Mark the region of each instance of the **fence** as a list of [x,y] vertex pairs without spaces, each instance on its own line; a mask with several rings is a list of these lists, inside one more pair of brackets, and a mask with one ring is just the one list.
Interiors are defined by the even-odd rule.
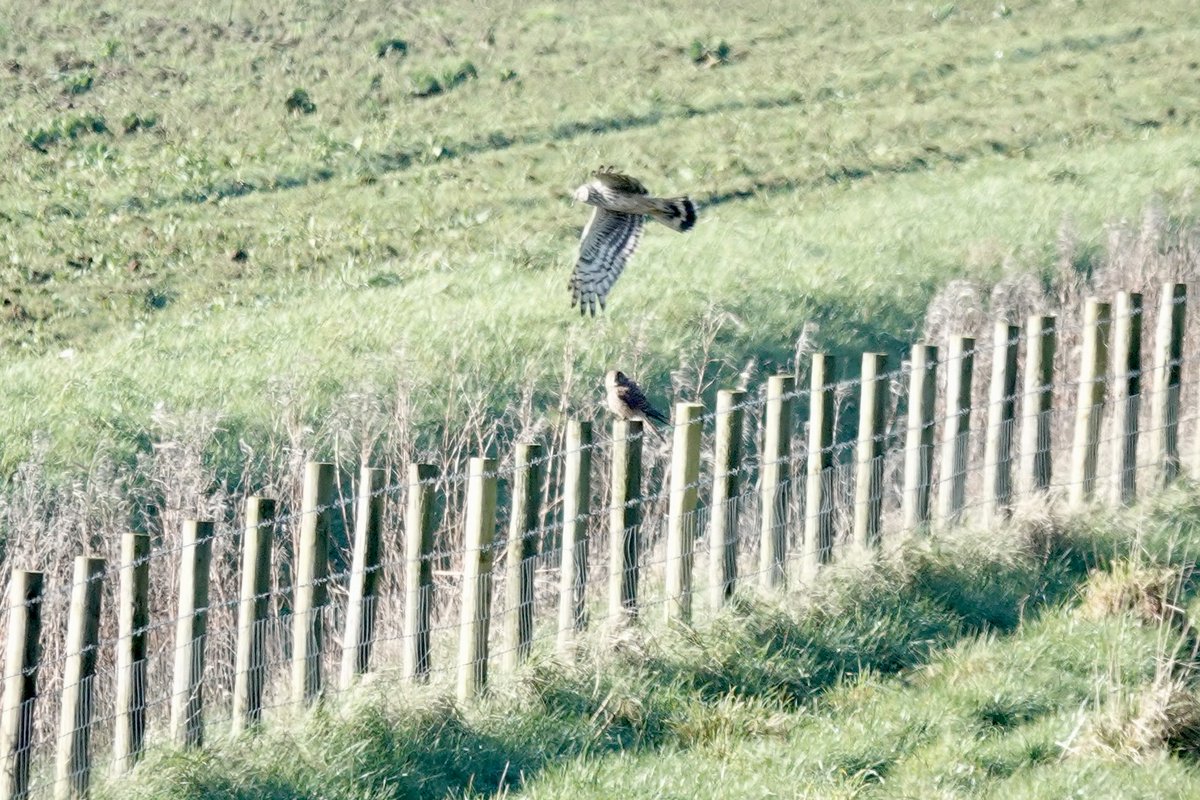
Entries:
[[[445,682],[463,702],[485,690],[495,671],[512,672],[538,647],[572,660],[585,629],[626,626],[652,614],[688,625],[747,585],[765,591],[806,585],[832,560],[868,555],[885,543],[966,523],[996,525],[1026,500],[1082,507],[1099,500],[1125,504],[1176,479],[1183,465],[1182,433],[1192,436],[1189,467],[1200,465],[1200,427],[1193,412],[1198,388],[1183,384],[1186,286],[1168,283],[1148,306],[1138,294],[1120,293],[1112,304],[1089,299],[1078,318],[1033,316],[1021,327],[997,322],[989,343],[955,335],[941,347],[918,343],[905,364],[890,369],[883,354],[864,353],[858,378],[836,381],[834,359],[814,353],[803,389],[794,374],[772,376],[763,392],[720,391],[713,411],[691,402],[675,405],[669,446],[635,422],[614,421],[609,438],[597,437],[591,420],[571,420],[561,446],[520,443],[508,459],[474,457],[465,471],[443,474],[429,464],[413,464],[401,481],[364,466],[345,499],[333,464],[307,464],[301,506],[285,514],[270,498],[245,497],[239,525],[217,520],[188,520],[178,539],[154,546],[148,533],[124,533],[116,562],[80,555],[71,580],[57,586],[40,572],[15,570],[7,578],[6,640],[0,722],[0,798],[85,796],[95,770],[121,775],[154,743],[201,747],[207,735],[233,735],[353,686],[366,672],[391,673],[415,682]],[[174,597],[174,607],[152,607],[152,587]],[[65,633],[44,629],[47,619],[65,619]]]

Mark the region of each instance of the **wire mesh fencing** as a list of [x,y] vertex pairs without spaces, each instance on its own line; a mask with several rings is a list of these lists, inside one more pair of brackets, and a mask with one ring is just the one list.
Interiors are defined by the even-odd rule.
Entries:
[[298,509],[253,496],[221,519],[184,521],[170,539],[130,531],[96,556],[80,556],[70,577],[15,570],[4,577],[7,600],[3,696],[0,702],[0,797],[83,796],[97,773],[121,775],[151,746],[199,747],[214,736],[237,735],[350,689],[366,676],[445,685],[466,703],[539,650],[570,661],[589,632],[669,621],[697,626],[738,593],[804,589],[833,561],[870,556],[885,545],[965,524],[998,525],[1021,503],[1126,504],[1200,466],[1195,345],[1184,349],[1186,290],[1170,283],[1154,305],[1123,293],[1113,305],[1094,300],[1068,321],[1038,316],[1020,326],[998,323],[989,342],[962,337],[914,346],[908,359],[892,367],[881,354],[866,353],[855,378],[836,380],[833,359],[817,353],[808,366],[808,386],[796,386],[796,375],[773,376],[762,392],[720,392],[713,409],[680,402],[665,437],[635,422],[616,421],[608,432],[591,420],[573,420],[553,442],[523,442],[502,460],[480,456],[456,471],[416,463],[400,476],[367,467],[345,482],[332,464],[307,464]]

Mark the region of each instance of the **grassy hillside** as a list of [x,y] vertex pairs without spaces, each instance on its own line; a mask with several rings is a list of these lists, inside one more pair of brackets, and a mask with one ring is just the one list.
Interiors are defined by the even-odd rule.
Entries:
[[110,785],[102,795],[117,798],[318,798],[344,800],[453,797],[608,798],[778,797],[933,798],[1190,797],[1200,791],[1200,681],[1196,668],[1196,557],[1200,547],[1195,489],[1169,495],[1149,508],[1064,521],[1035,517],[988,535],[972,530],[917,544],[872,566],[846,567],[827,574],[805,601],[775,606],[746,599],[698,631],[665,631],[652,623],[612,645],[605,643],[573,670],[539,659],[477,706],[458,708],[438,690],[398,689],[385,672],[347,705],[330,705],[290,724],[197,753],[155,752],[128,780]]
[[[604,367],[620,363],[661,395],[727,377],[748,359],[785,364],[807,322],[816,324],[814,344],[843,353],[869,347],[895,351],[912,338],[931,294],[953,276],[990,283],[1017,270],[1045,271],[1056,257],[1056,232],[1069,219],[1083,255],[1100,253],[1105,222],[1136,214],[1155,196],[1182,218],[1196,212],[1198,95],[1200,11],[1193,2],[741,3],[689,3],[686,10],[646,10],[641,3],[478,4],[457,0],[420,7],[316,2],[291,10],[255,3],[102,2],[24,6],[0,22],[0,120],[7,161],[0,187],[0,474],[39,451],[56,470],[90,464],[98,450],[127,461],[189,414],[220,414],[210,455],[236,476],[243,455],[287,435],[318,451],[387,429],[399,395],[414,400],[403,416],[416,430],[517,407],[590,408]],[[704,205],[699,226],[686,237],[651,229],[601,319],[578,320],[564,287],[587,210],[569,204],[569,191],[598,163],[617,163],[663,193],[689,192]]]

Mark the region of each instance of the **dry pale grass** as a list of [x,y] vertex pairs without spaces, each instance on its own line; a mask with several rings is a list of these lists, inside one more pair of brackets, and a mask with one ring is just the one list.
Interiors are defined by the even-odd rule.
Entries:
[[1043,561],[1055,552],[1062,552],[1073,530],[1073,516],[1062,507],[1057,492],[1025,497],[1014,508],[1010,526],[1013,550],[1036,556]]
[[1186,576],[1180,568],[1138,563],[1131,560],[1122,560],[1112,564],[1106,569],[1093,571],[1083,591],[1080,612],[1085,618],[1096,620],[1115,615],[1128,614],[1146,624],[1186,624],[1184,610],[1176,601]]
[[721,751],[730,750],[746,739],[787,736],[797,725],[795,717],[780,709],[777,704],[760,698],[743,698],[730,694],[712,703],[697,707],[674,726],[674,731],[681,745],[686,747],[709,746]]
[[[1049,269],[1031,268],[1006,259],[1004,275],[992,285],[973,279],[952,280],[936,293],[926,309],[922,338],[931,343],[944,344],[949,336],[961,335],[975,338],[972,392],[973,414],[987,407],[994,349],[994,324],[999,321],[1020,327],[1023,339],[1026,320],[1032,315],[1054,315],[1055,350],[1052,392],[1057,407],[1074,399],[1082,339],[1082,314],[1085,300],[1092,296],[1110,304],[1119,290],[1143,295],[1140,317],[1142,374],[1150,372],[1164,283],[1195,283],[1200,277],[1200,225],[1173,217],[1157,199],[1144,207],[1140,220],[1116,219],[1107,224],[1102,246],[1082,239],[1069,218],[1062,221],[1055,244],[1057,256]],[[1061,452],[1069,445],[1073,422],[1071,415],[1059,413],[1051,417],[1051,439],[1054,452]],[[1186,314],[1186,341],[1195,341],[1200,334],[1200,315]],[[1196,407],[1195,387],[1185,379],[1180,400],[1183,409]],[[1151,421],[1149,402],[1140,403],[1140,430],[1148,430]],[[1120,381],[1109,380],[1107,387],[1109,405],[1116,399]],[[937,402],[940,415],[946,407],[943,382]],[[971,444],[976,458],[982,452],[982,436]],[[1142,397],[1148,396],[1151,381],[1142,377]]]
[[1086,722],[1078,737],[1066,750],[1067,756],[1098,757],[1125,760],[1140,764],[1152,762],[1171,752],[1200,754],[1200,694],[1192,681],[1172,673],[1171,665],[1161,665],[1153,683],[1130,695],[1116,695],[1097,713]]
[[1197,633],[1187,618],[1183,599],[1191,565],[1182,567],[1148,563],[1135,551],[1133,557],[1116,560],[1103,570],[1093,570],[1084,586],[1078,612],[1083,618],[1096,621],[1120,615],[1159,629],[1160,646],[1153,679],[1136,690],[1110,688],[1106,701],[1085,721],[1077,739],[1067,749],[1067,754],[1126,760],[1138,764],[1148,763],[1172,753],[1200,754],[1200,675],[1197,671]]

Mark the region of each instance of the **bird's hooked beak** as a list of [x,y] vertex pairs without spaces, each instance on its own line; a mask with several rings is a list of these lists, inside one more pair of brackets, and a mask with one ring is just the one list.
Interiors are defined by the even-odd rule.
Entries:
[[585,183],[576,189],[573,195],[573,200],[577,202],[586,203],[588,202],[590,195],[590,191],[588,186]]

